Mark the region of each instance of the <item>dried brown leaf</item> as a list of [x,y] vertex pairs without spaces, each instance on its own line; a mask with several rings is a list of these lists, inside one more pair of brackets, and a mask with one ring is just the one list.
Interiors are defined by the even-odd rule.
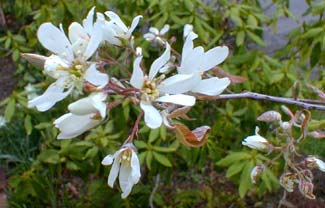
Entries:
[[175,128],[176,137],[185,145],[189,147],[199,147],[203,145],[207,142],[207,134],[210,129],[210,127],[206,126],[202,126],[197,128],[192,131],[185,126],[185,125],[179,123],[175,123],[177,124],[174,124]]
[[231,83],[231,85],[239,84],[244,82],[248,80],[248,78],[240,76],[234,75],[231,74],[224,71],[220,68],[218,67],[214,67],[212,70],[215,74],[217,76],[220,78],[228,77],[230,79]]

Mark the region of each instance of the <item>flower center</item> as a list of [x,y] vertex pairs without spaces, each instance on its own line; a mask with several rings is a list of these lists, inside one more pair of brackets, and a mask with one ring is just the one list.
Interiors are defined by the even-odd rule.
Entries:
[[121,154],[121,162],[124,163],[130,164],[132,155],[132,150],[128,148],[124,150]]
[[161,81],[165,78],[165,75],[162,75],[157,78],[152,79],[154,80],[149,80],[147,76],[145,78],[143,85],[141,89],[141,100],[148,101],[146,102],[151,102],[155,100],[159,97],[159,91],[157,88],[157,87]]

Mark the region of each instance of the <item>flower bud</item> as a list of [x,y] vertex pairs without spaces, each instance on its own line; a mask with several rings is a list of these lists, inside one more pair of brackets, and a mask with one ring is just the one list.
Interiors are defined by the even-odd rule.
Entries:
[[320,171],[325,172],[325,163],[321,160],[315,157],[311,156],[312,157],[309,157],[305,159],[305,164],[306,162],[307,167],[312,168],[318,168]]
[[265,112],[258,117],[257,119],[258,121],[271,122],[277,122],[281,121],[281,114],[279,112],[275,111],[268,111],[266,112]]
[[250,177],[253,184],[256,184],[257,179],[260,177],[265,170],[265,168],[266,168],[264,164],[258,164],[260,165],[256,165],[252,170],[250,174]]
[[245,138],[243,142],[242,140],[242,145],[248,146],[249,147],[253,149],[261,150],[265,150],[269,147],[270,143],[263,137],[258,134],[259,129],[257,126],[255,130],[255,135],[246,137],[246,140]]

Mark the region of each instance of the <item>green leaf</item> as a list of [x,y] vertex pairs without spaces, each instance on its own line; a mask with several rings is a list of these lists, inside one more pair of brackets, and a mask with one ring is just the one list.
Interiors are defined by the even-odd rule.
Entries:
[[37,159],[40,161],[45,163],[56,164],[60,162],[60,157],[58,151],[53,149],[48,149],[43,151],[38,155]]
[[75,163],[71,161],[67,161],[66,165],[67,169],[77,171],[75,170],[80,170],[80,167]]
[[245,164],[244,162],[238,162],[240,163],[236,163],[230,166],[227,171],[226,176],[228,178],[229,178],[237,174],[241,171],[242,171],[243,168]]
[[140,140],[135,140],[134,142],[135,146],[139,149],[147,148],[147,145],[144,141]]
[[172,165],[168,158],[166,156],[156,152],[153,152],[153,155],[156,160],[161,164],[167,167],[172,167]]
[[321,57],[322,52],[321,49],[321,45],[319,41],[313,48],[313,49],[310,56],[310,63],[311,67],[313,67],[317,64]]
[[24,124],[24,125],[27,135],[30,135],[32,131],[32,128],[31,117],[32,116],[28,115],[25,117]]
[[13,116],[15,111],[16,101],[14,98],[11,98],[8,103],[6,107],[4,112],[4,116],[7,122],[10,122]]
[[157,139],[158,139],[160,132],[159,128],[155,128],[157,129],[152,129],[149,134],[149,138],[148,143],[152,143],[153,142]]
[[86,154],[83,159],[92,158],[96,156],[98,152],[98,148],[95,146],[89,149],[88,150],[86,153]]
[[302,37],[305,38],[313,38],[317,36],[319,34],[323,32],[323,28],[321,27],[316,27],[318,28],[314,28],[309,30],[305,33],[304,33]]
[[251,186],[252,185],[251,181],[250,176],[251,171],[254,165],[253,161],[248,161],[250,162],[246,162],[241,175],[240,178],[239,188],[238,189],[240,197],[242,198],[244,197]]
[[250,31],[247,31],[247,34],[249,38],[259,45],[265,47],[265,44],[263,40],[257,35]]
[[147,151],[146,154],[146,164],[149,170],[151,170],[151,165],[153,156],[152,151]]
[[177,148],[165,147],[155,146],[151,147],[153,148],[153,150],[160,152],[168,153],[170,152],[174,152],[178,149]]
[[233,152],[231,153],[227,156],[216,163],[216,165],[221,166],[229,166],[238,161],[247,159],[251,158],[251,155],[245,152]]
[[243,45],[245,37],[245,32],[243,31],[241,31],[237,33],[236,38],[236,45],[239,46]]

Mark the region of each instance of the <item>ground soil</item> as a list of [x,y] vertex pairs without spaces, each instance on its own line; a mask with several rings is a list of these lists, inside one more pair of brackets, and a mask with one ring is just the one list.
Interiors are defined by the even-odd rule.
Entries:
[[1,58],[0,59],[0,101],[9,96],[12,92],[15,87],[17,82],[17,78],[14,77],[14,76],[16,69],[15,65],[10,57],[3,57]]

